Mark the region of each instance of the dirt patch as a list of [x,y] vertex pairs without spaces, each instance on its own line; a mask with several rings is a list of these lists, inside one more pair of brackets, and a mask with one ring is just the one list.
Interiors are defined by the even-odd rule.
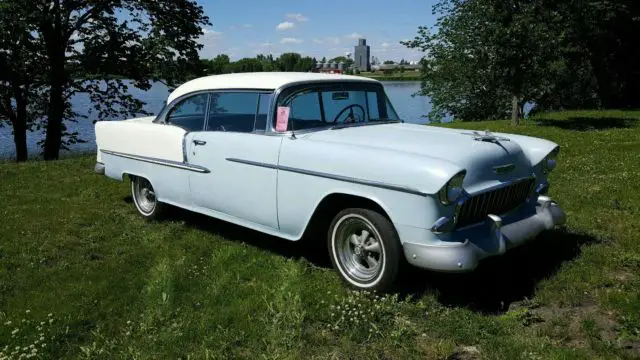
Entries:
[[573,348],[592,348],[594,342],[600,342],[614,347],[626,353],[632,357],[640,357],[640,341],[620,340],[618,336],[620,325],[616,320],[616,313],[609,311],[604,311],[596,304],[592,302],[573,307],[561,307],[556,305],[540,306],[534,303],[521,302],[512,304],[509,311],[519,311],[524,325],[529,327],[534,331],[548,336],[556,341],[558,345]]
[[480,360],[481,358],[480,350],[475,346],[462,346],[458,348],[457,347],[456,351],[446,358],[448,360]]

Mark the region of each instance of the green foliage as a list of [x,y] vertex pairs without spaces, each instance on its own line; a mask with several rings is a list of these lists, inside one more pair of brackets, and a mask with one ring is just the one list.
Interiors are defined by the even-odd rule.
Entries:
[[42,88],[43,78],[37,75],[45,71],[43,54],[39,53],[34,40],[34,35],[30,32],[28,24],[22,21],[16,21],[15,16],[19,11],[21,5],[17,2],[2,1],[0,5],[0,66],[1,70],[0,75],[0,127],[6,124],[12,127],[16,152],[16,161],[26,161],[28,157],[26,140],[27,132],[39,126],[45,109],[46,103]]
[[274,59],[273,54],[266,55],[260,54],[253,58],[244,58],[234,62],[230,61],[230,59],[227,55],[223,54],[217,56],[213,60],[205,59],[201,60],[201,66],[204,73],[209,75],[231,73],[256,72],[270,72],[274,71],[297,72],[307,72],[311,70],[315,67],[314,59],[310,57],[303,57],[297,53],[284,53],[279,57]]
[[565,2],[506,0],[443,0],[433,7],[438,17],[435,33],[426,27],[420,27],[416,39],[401,43],[408,47],[419,49],[427,54],[422,60],[422,89],[420,95],[429,96],[433,106],[430,118],[438,121],[448,114],[463,120],[500,119],[511,113],[516,115],[526,102],[535,103],[538,111],[584,107],[631,108],[640,107],[640,100],[636,95],[640,89],[640,75],[635,64],[640,63],[640,48],[634,45],[633,35],[640,31],[639,2],[606,0]]
[[[19,43],[20,49],[13,49],[4,41],[0,41],[0,54],[20,50],[23,57],[37,63],[37,71],[27,74],[36,82],[38,91],[46,94],[46,136],[44,142],[44,159],[57,159],[60,150],[80,140],[77,133],[68,131],[64,121],[75,121],[80,117],[71,107],[69,99],[76,94],[86,93],[92,102],[91,118],[95,120],[144,114],[142,108],[144,104],[129,93],[128,88],[132,86],[144,90],[149,89],[153,81],[164,81],[171,87],[182,81],[198,67],[198,50],[203,46],[196,41],[202,34],[202,26],[210,24],[201,7],[193,0],[176,1],[168,0],[155,1],[147,0],[88,0],[64,1],[35,0],[26,2],[15,2],[3,1],[0,29],[19,29],[20,36],[29,36],[28,40]],[[9,72],[24,72],[26,66],[14,61],[7,63]],[[10,84],[21,84],[13,78],[8,80]]]

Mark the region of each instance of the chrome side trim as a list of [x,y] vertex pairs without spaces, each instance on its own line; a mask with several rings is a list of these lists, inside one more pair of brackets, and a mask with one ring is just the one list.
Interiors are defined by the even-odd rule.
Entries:
[[319,177],[340,181],[375,187],[422,196],[426,196],[430,195],[415,189],[397,185],[374,181],[360,179],[339,175],[337,175],[321,172],[278,165],[258,162],[234,158],[226,158],[227,161],[245,164],[248,165],[268,168],[297,173],[310,176]]
[[189,164],[180,162],[149,157],[122,153],[106,150],[100,150],[102,153],[115,156],[146,162],[160,165],[192,171],[200,173],[210,173],[210,170],[204,167]]
[[276,165],[258,162],[247,160],[232,158],[226,158],[227,161],[239,163],[249,165],[273,169],[278,169],[278,166]]

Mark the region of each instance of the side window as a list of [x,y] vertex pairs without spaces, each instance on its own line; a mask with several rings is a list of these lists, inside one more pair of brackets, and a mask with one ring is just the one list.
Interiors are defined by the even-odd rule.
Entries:
[[236,93],[230,92],[221,92],[219,93],[212,93],[210,103],[206,131],[213,131],[249,132],[253,132],[256,121],[256,114],[258,106],[259,93],[240,92]]
[[367,103],[368,107],[369,119],[371,119],[376,120],[381,119],[379,108],[378,94],[375,92],[367,92]]
[[293,99],[290,104],[289,128],[293,127],[294,130],[301,130],[325,125],[324,121],[322,121],[322,115],[318,92],[308,92],[310,93],[296,95]]
[[189,131],[202,131],[204,128],[206,105],[207,105],[208,94],[205,93],[192,96],[183,100],[175,106],[173,108],[168,114],[166,122],[186,129]]
[[272,99],[272,94],[260,94],[259,97],[258,109],[255,121],[255,131],[264,131],[266,128],[267,116],[268,112]]

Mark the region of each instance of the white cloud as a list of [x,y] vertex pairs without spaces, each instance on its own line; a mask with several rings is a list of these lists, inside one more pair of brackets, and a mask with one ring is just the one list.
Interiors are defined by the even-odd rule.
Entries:
[[303,43],[303,40],[296,38],[290,37],[286,37],[288,38],[283,38],[279,41],[283,44],[299,44]]
[[305,16],[299,13],[289,13],[285,16],[289,19],[296,20],[294,21],[301,22],[306,22],[310,20]]
[[365,37],[361,34],[355,32],[348,35],[345,35],[345,38],[352,39],[358,39],[363,38]]
[[290,22],[283,22],[279,24],[278,24],[276,28],[276,30],[281,31],[289,30],[297,28],[296,27],[296,25],[294,23]]
[[202,28],[203,35],[199,36],[198,42],[204,46],[200,51],[200,55],[204,57],[208,57],[215,56],[219,52],[222,41],[223,34],[224,33],[205,28]]
[[261,43],[260,46],[263,47],[270,47],[274,45],[273,43],[269,42],[263,42],[265,43]]
[[391,47],[392,45],[392,44],[387,42],[383,42],[381,45],[381,47],[386,49],[387,48]]
[[251,28],[254,26],[251,24],[244,24],[243,27],[246,28]]
[[201,28],[202,31],[204,35],[202,36],[212,35],[217,36],[222,34],[221,32],[215,31],[211,29],[203,28]]

